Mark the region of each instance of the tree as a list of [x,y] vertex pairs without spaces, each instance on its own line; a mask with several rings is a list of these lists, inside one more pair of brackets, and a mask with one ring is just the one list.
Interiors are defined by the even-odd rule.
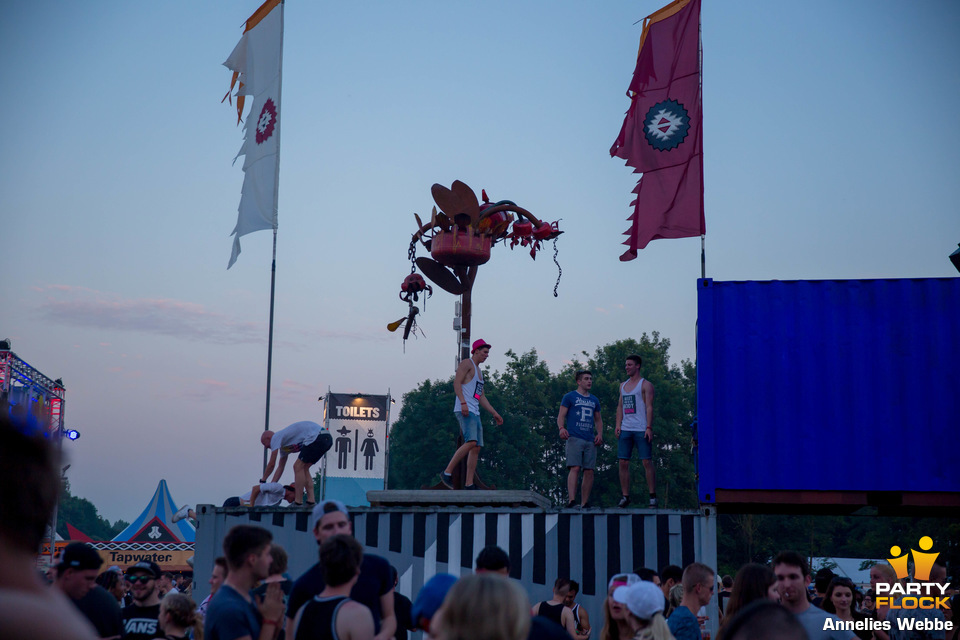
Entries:
[[67,522],[94,540],[110,540],[125,529],[130,524],[118,519],[112,526],[108,520],[100,516],[94,504],[85,498],[76,497],[71,494],[68,480],[64,479],[58,508],[57,527],[57,533],[65,539],[69,539],[67,528]]
[[[521,355],[507,351],[508,361],[504,372],[484,372],[487,397],[504,419],[503,427],[496,427],[486,412],[481,412],[485,443],[477,470],[484,482],[502,489],[531,489],[562,504],[566,501],[564,443],[558,438],[556,419],[562,394],[575,388],[575,371],[588,367],[594,374],[593,393],[600,399],[605,430],[605,444],[599,452],[593,503],[614,505],[619,498],[614,419],[625,356],[637,352],[643,359],[643,375],[657,387],[654,407],[655,453],[662,504],[674,508],[696,508],[696,498],[689,426],[695,411],[695,368],[689,361],[670,367],[668,357],[669,341],[654,333],[651,338],[644,334],[640,340],[623,340],[599,348],[585,366],[576,359],[554,375],[533,350]],[[403,407],[391,431],[390,487],[412,489],[435,483],[440,471],[454,450],[457,434],[453,411],[452,377],[445,381],[425,381],[404,396]],[[635,464],[631,490],[639,494],[645,483],[640,465]]]

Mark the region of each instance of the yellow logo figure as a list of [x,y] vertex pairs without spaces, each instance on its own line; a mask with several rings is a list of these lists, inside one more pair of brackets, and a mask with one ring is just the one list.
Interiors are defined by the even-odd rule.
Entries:
[[[932,537],[924,536],[918,541],[919,547],[924,551],[910,550],[913,556],[915,570],[914,578],[919,581],[925,581],[929,579],[930,573],[939,553],[924,553],[932,548],[933,544]],[[892,546],[890,552],[893,557],[886,559],[895,571],[898,580],[902,580],[909,576],[908,565],[909,553],[901,555],[902,551],[899,546]]]
[[[913,555],[915,567],[914,576],[916,580],[925,581],[929,579],[932,568],[939,554],[940,553],[925,553],[911,549]],[[918,544],[923,551],[929,551],[933,545],[932,539],[928,536],[924,536],[919,540]]]

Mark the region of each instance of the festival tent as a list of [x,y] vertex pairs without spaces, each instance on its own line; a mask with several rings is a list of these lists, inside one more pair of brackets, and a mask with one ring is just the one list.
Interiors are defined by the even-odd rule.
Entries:
[[175,523],[171,519],[178,509],[171,497],[166,481],[162,479],[149,503],[140,515],[123,531],[113,538],[112,542],[141,542],[148,543],[195,542],[196,529],[186,518]]

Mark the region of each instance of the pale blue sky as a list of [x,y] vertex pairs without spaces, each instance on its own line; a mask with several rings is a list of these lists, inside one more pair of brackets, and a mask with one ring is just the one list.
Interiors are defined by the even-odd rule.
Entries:
[[[420,323],[428,337],[403,344],[384,327],[406,311],[396,295],[409,266],[405,256],[416,213],[430,212],[430,185],[460,179],[497,199],[512,199],[545,220],[562,218],[560,298],[551,296],[557,271],[547,250],[534,262],[523,252],[497,247],[475,283],[474,335],[494,344],[490,366],[502,370],[505,350],[537,349],[554,370],[584,349],[655,330],[671,340],[673,360],[694,357],[699,239],[655,241],[631,264],[618,262],[635,175],[607,154],[622,121],[640,33],[638,21],[662,2],[291,2],[286,5],[273,417],[275,427],[321,415],[317,397],[326,391],[404,394],[425,378],[447,378],[454,368],[453,297],[439,290],[428,303]],[[241,35],[242,23],[260,2],[6,2],[0,28],[0,122],[0,212],[5,243],[0,254],[0,337],[9,337],[18,356],[67,385],[67,423],[84,435],[70,447],[72,486],[111,519],[134,519],[162,477],[178,503],[218,502],[249,489],[260,469],[271,241],[269,231],[246,236],[237,266],[225,271],[243,175],[231,162],[243,139],[230,106],[220,103],[231,76],[221,65]],[[946,256],[960,243],[960,129],[954,112],[960,99],[960,5],[953,1],[703,2],[704,146],[708,276],[721,280],[956,276]]]

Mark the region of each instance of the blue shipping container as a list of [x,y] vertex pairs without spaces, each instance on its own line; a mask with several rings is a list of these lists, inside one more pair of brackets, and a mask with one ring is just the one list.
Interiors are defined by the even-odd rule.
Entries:
[[728,492],[960,492],[956,441],[960,419],[960,278],[887,280],[727,282],[698,280],[698,447],[699,499],[705,503],[723,502]]

